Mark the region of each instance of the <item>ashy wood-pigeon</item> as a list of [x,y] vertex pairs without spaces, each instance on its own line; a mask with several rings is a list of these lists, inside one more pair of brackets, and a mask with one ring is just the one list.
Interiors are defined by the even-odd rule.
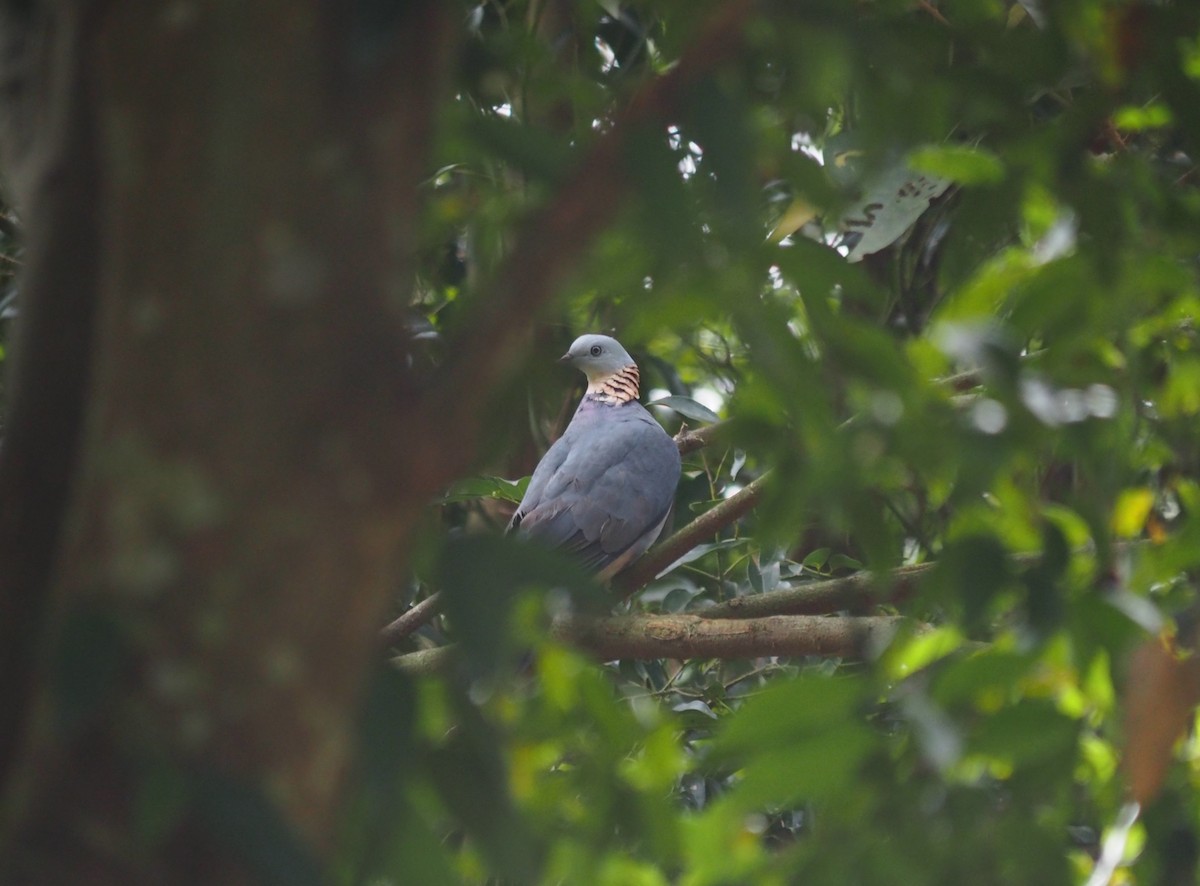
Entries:
[[670,513],[682,466],[677,445],[639,402],[639,370],[631,357],[614,338],[590,333],[577,338],[560,360],[582,371],[588,379],[588,388],[565,432],[549,449],[536,468],[509,528],[545,545],[571,552],[604,582],[644,552],[657,539]]

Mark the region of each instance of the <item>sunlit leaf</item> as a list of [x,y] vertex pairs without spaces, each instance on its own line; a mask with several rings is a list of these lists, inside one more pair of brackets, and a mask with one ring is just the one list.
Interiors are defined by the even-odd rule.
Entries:
[[1151,489],[1143,488],[1122,490],[1113,508],[1112,527],[1115,534],[1124,538],[1134,538],[1141,535],[1154,502],[1154,495]]
[[934,662],[952,653],[962,645],[964,639],[959,631],[953,627],[944,627],[920,633],[893,644],[884,657],[884,665],[888,674],[894,679],[907,677]]
[[997,156],[984,148],[961,145],[941,145],[921,148],[908,154],[908,164],[915,170],[937,176],[957,183],[966,185],[997,182],[1003,178],[1004,172],[1003,164]]

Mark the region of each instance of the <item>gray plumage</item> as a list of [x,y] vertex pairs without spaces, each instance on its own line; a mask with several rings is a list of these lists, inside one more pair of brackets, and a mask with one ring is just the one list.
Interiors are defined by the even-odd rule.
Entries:
[[568,550],[603,579],[611,577],[646,550],[659,535],[669,515],[682,466],[676,444],[638,401],[638,369],[621,344],[606,336],[586,335],[576,340],[562,360],[582,370],[589,379],[588,390],[563,435],[552,445],[534,471],[525,494],[509,527],[547,546]]

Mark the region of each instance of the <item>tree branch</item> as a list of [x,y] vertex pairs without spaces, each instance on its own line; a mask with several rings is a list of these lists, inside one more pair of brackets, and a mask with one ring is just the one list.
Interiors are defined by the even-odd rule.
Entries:
[[442,672],[457,657],[457,646],[451,645],[416,651],[393,657],[391,661],[400,671],[411,676],[423,676]]
[[380,631],[380,639],[387,645],[393,644],[408,636],[437,615],[440,610],[440,592],[435,592],[410,608]]
[[893,616],[854,617],[780,616],[753,619],[711,620],[690,614],[670,615],[635,615],[598,617],[568,616],[555,619],[551,627],[551,637],[591,653],[602,660],[635,660],[707,658],[740,659],[768,656],[802,656],[811,655],[861,658],[873,646],[882,646],[907,619]]
[[677,532],[668,539],[650,550],[614,580],[613,587],[620,598],[628,597],[649,583],[663,570],[702,541],[739,519],[755,507],[760,501],[770,472],[767,471],[739,492],[709,510]]
[[[825,615],[841,610],[862,614],[881,602],[895,602],[908,595],[937,565],[936,560],[924,563],[902,566],[880,575],[866,570],[843,577],[807,583],[764,593],[737,597],[698,612],[699,617],[709,619],[739,619],[788,614]],[[1011,555],[1010,560],[1016,568],[1025,568],[1041,560],[1042,552],[1027,552]]]
[[692,430],[681,429],[674,438],[681,455],[685,455],[703,448],[728,429],[729,421],[722,421]]
[[862,613],[882,600],[881,590],[890,589],[890,598],[909,593],[922,578],[935,567],[935,561],[896,568],[882,575],[865,570],[843,577],[813,582],[764,593],[737,597],[703,610],[699,615],[708,619],[750,618],[772,615],[796,614],[817,615],[843,610]]
[[[549,634],[557,641],[589,653],[602,661],[711,658],[746,659],[773,656],[795,657],[812,655],[859,659],[885,644],[903,624],[914,624],[910,619],[894,616],[849,617],[785,616],[731,620],[710,620],[697,615],[559,616],[552,621]],[[454,659],[455,647],[442,647],[393,657],[392,663],[406,673],[418,675],[439,671]]]

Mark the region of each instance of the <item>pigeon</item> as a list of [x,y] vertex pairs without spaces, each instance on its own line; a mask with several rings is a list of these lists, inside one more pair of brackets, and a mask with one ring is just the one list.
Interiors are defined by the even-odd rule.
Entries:
[[596,334],[579,336],[560,360],[582,371],[588,379],[587,390],[564,434],[549,448],[532,475],[527,490],[508,528],[541,544],[568,552],[605,582],[638,557],[657,539],[670,515],[681,470],[681,459],[675,442],[639,402],[639,369],[627,352],[614,338]]

